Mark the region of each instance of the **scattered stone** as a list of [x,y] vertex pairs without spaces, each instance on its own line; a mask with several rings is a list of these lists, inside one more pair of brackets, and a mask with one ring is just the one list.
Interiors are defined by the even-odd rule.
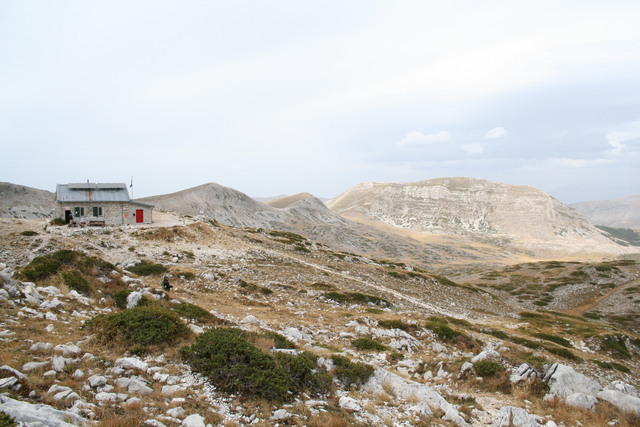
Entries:
[[107,378],[103,376],[99,375],[92,375],[92,376],[88,378],[88,382],[91,387],[94,388],[102,386],[106,384],[107,382]]
[[175,407],[166,411],[167,414],[175,418],[181,418],[184,416],[185,412],[183,408],[179,407]]
[[32,344],[29,350],[29,351],[34,352],[46,352],[50,351],[53,347],[53,345],[49,343],[42,342],[38,342],[33,344]]
[[205,421],[203,417],[198,414],[192,414],[188,416],[182,421],[182,426],[187,427],[206,427]]
[[143,295],[142,292],[136,291],[130,293],[127,297],[127,301],[126,308],[129,309],[137,306]]
[[116,359],[115,366],[124,369],[131,369],[143,371],[146,371],[148,367],[147,363],[135,357],[126,357],[124,358]]
[[164,395],[172,395],[179,392],[184,390],[184,387],[183,387],[179,385],[166,385],[162,387],[161,392]]
[[64,411],[56,409],[48,405],[40,404],[33,404],[26,402],[16,400],[4,395],[0,395],[0,410],[15,419],[16,422],[31,426],[68,427],[89,425],[87,420],[80,416],[70,411]]
[[593,396],[597,395],[601,388],[597,382],[576,371],[570,366],[555,363],[550,365],[545,365],[543,379],[549,385],[549,394],[565,398],[574,393],[582,393]]
[[521,383],[519,382],[525,381],[531,378],[535,378],[538,376],[537,372],[526,363],[522,363],[520,366],[514,369],[510,377],[510,382],[514,384]]
[[341,396],[338,403],[340,407],[348,411],[353,412],[358,412],[362,410],[362,408],[360,404],[354,399],[350,397],[346,396]]
[[597,394],[598,399],[606,401],[620,409],[624,411],[635,413],[636,415],[640,415],[640,398],[627,394],[621,392],[616,390],[607,389],[602,391]]
[[640,395],[637,390],[633,385],[628,384],[621,381],[614,381],[605,387],[605,390],[614,390],[635,397],[640,397]]
[[24,371],[28,372],[42,368],[49,365],[50,362],[46,361],[42,362],[29,362],[24,364],[21,369]]
[[585,409],[591,409],[596,405],[597,401],[596,397],[583,393],[574,393],[569,395],[565,399],[565,403],[570,406],[577,407]]
[[4,366],[0,366],[0,372],[7,372],[15,376],[20,379],[26,379],[26,375],[25,375],[21,372],[7,365],[2,365]]
[[531,414],[523,409],[511,406],[506,406],[501,408],[497,419],[494,423],[492,427],[539,427],[542,420],[540,417]]
[[54,351],[61,353],[65,356],[75,355],[80,354],[81,350],[77,345],[70,343],[66,343],[68,344],[61,344],[54,347]]

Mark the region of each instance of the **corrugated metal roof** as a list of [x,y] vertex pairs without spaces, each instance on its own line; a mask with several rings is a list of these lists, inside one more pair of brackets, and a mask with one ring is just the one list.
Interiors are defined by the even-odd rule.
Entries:
[[59,202],[89,202],[93,201],[100,202],[128,202],[131,200],[125,183],[72,183],[70,184],[58,184],[56,188],[56,200]]

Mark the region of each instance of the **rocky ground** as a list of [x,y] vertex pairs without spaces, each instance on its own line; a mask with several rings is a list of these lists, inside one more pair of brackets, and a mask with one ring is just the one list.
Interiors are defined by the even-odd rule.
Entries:
[[[561,275],[527,267],[517,267],[555,280],[587,274],[596,291],[572,304],[576,294],[554,289],[554,306],[531,304],[544,296],[520,299],[501,288],[509,280],[497,279],[497,286],[486,286],[488,271],[458,283],[399,261],[377,259],[338,251],[298,235],[267,230],[225,227],[209,222],[161,215],[156,226],[83,229],[47,226],[43,220],[0,220],[0,402],[0,410],[20,425],[95,425],[106,426],[307,425],[312,426],[373,425],[626,426],[640,424],[639,368],[640,338],[623,323],[613,323],[605,316],[597,316],[597,304],[606,304],[599,292],[620,288],[611,298],[632,294],[638,269],[635,263],[614,264],[606,272],[613,287],[601,289],[598,264],[563,266]],[[279,360],[277,354],[313,354],[313,375],[324,374],[330,384],[323,388],[290,389],[284,398],[271,399],[264,388],[251,395],[227,390],[218,378],[206,375],[182,350],[213,330],[240,328],[260,354]],[[139,311],[162,304],[162,310],[175,310],[186,330],[170,343],[124,343],[114,336],[108,340],[97,319]],[[38,259],[48,259],[61,250],[74,250],[74,259],[50,269],[42,276],[33,267]],[[358,381],[348,381],[342,373],[343,358],[360,366]],[[166,295],[160,288],[162,274],[168,274],[174,288]],[[160,266],[167,272],[140,270],[139,265]],[[591,303],[596,309],[570,312]]]

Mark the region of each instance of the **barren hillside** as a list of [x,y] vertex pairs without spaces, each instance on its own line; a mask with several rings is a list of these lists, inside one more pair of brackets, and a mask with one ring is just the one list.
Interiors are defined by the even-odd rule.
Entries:
[[593,223],[599,225],[618,228],[628,228],[640,230],[640,195],[633,195],[626,197],[612,200],[592,201],[588,201],[571,204],[570,206],[578,211]]
[[55,194],[51,192],[11,183],[4,182],[0,182],[0,217],[9,218],[41,218],[51,216],[55,202]]

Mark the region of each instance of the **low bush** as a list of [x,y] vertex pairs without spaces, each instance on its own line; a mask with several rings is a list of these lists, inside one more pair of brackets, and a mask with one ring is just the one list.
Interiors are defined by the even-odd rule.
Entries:
[[351,341],[351,345],[355,348],[359,350],[370,351],[370,350],[375,351],[382,351],[386,350],[386,346],[370,338],[364,337],[363,338],[359,338]]
[[564,338],[557,336],[549,334],[543,333],[535,333],[533,336],[544,340],[553,342],[560,345],[564,347],[571,348],[573,347],[570,342]]
[[276,348],[285,349],[295,349],[296,345],[291,341],[282,335],[272,331],[268,331],[263,334],[264,336],[273,340]]
[[347,293],[330,292],[323,294],[324,298],[332,300],[342,304],[372,304],[385,307],[389,307],[392,305],[386,300],[375,296],[354,292],[356,293]]
[[166,267],[160,264],[156,264],[145,261],[139,263],[132,266],[125,268],[129,271],[138,275],[143,276],[156,275],[161,274],[167,271]]
[[131,347],[135,346],[170,345],[176,344],[178,340],[191,334],[189,329],[176,314],[162,307],[152,305],[148,306],[139,306],[116,313],[96,316],[88,322],[87,326],[102,342],[120,342],[126,346]]
[[597,365],[604,369],[610,369],[608,370],[614,369],[620,371],[620,372],[629,373],[631,372],[629,368],[624,365],[614,362],[607,362],[594,359],[593,362]]
[[566,348],[546,345],[541,346],[549,352],[558,356],[574,361],[578,362],[582,360],[582,359],[577,356],[567,349]]
[[116,268],[113,265],[99,258],[88,256],[83,253],[71,250],[57,250],[59,251],[36,257],[20,271],[20,274],[26,278],[33,281],[43,280],[57,273],[65,268],[74,267],[86,274],[101,274],[106,275]]
[[[193,370],[207,377],[209,381],[222,391],[233,393],[239,393],[246,397],[262,398],[273,401],[284,401],[288,399],[288,392],[292,384],[287,371],[277,366],[274,358],[246,341],[241,330],[229,328],[219,328],[210,330],[198,336],[194,344],[181,349],[182,356]],[[291,362],[292,369],[300,369],[304,362]]]
[[28,237],[34,236],[38,235],[38,233],[34,231],[28,230],[21,232],[20,235]]
[[451,341],[461,333],[453,329],[446,324],[438,321],[428,321],[424,327],[432,331],[442,340],[447,341]]
[[65,285],[70,289],[75,290],[80,293],[87,295],[91,293],[91,287],[88,280],[77,270],[70,270],[62,273],[63,280]]
[[474,369],[479,376],[484,377],[491,377],[495,375],[499,372],[505,370],[500,364],[493,361],[487,360],[482,360],[474,363]]
[[178,271],[180,272],[173,273],[173,275],[184,279],[187,280],[193,280],[195,279],[195,275],[193,272],[187,271]]
[[601,341],[602,349],[612,354],[614,357],[622,359],[629,359],[631,355],[626,345],[625,341],[625,337],[621,335],[606,335],[602,337]]
[[204,309],[200,307],[190,303],[184,302],[174,303],[169,305],[170,309],[181,317],[186,318],[190,320],[195,320],[204,323],[212,323],[220,320]]
[[17,424],[13,418],[4,412],[0,411],[0,427],[15,427],[18,425]]
[[402,330],[406,332],[410,332],[416,330],[418,326],[409,324],[397,319],[391,320],[380,320],[377,324],[381,327],[389,329],[398,329]]
[[127,304],[127,296],[134,291],[127,289],[124,290],[120,290],[114,293],[112,296],[115,302],[116,306],[120,308],[121,309],[125,309]]
[[329,392],[332,382],[332,377],[324,371],[317,371],[317,356],[308,352],[304,352],[295,355],[284,353],[275,353],[276,365],[285,371],[289,378],[290,388],[293,392],[298,393],[304,392],[322,395]]
[[61,226],[66,225],[66,223],[64,219],[60,218],[53,218],[49,223],[50,225],[57,226]]
[[374,372],[374,368],[371,366],[366,364],[353,362],[345,357],[339,356],[332,356],[331,359],[335,368],[334,372],[336,376],[346,387],[357,386],[365,384]]

